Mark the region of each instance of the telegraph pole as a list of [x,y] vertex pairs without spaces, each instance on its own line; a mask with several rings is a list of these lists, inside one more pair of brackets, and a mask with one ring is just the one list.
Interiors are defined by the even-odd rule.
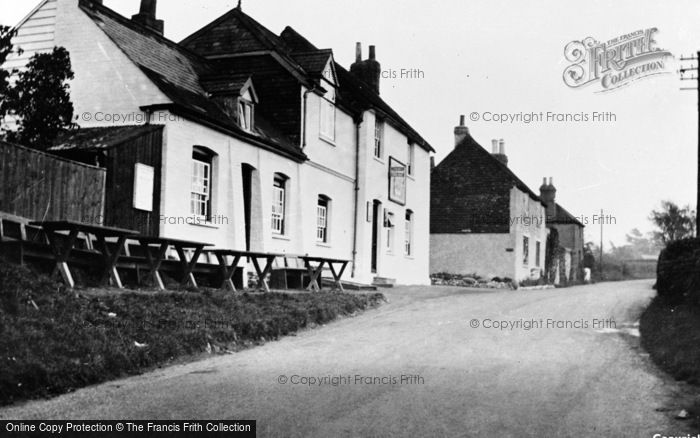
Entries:
[[599,266],[600,274],[600,278],[601,282],[604,278],[603,273],[603,227],[604,223],[603,218],[604,213],[603,209],[601,209],[600,216],[600,246],[599,250],[600,254]]
[[[681,90],[696,90],[698,93],[698,165],[697,188],[696,211],[696,236],[700,238],[700,61],[700,51],[698,51],[695,56],[689,57],[681,57],[680,61],[690,61],[695,66],[689,67],[681,67],[680,72],[681,80],[692,80],[696,81],[696,87],[691,87],[681,88]],[[690,72],[690,75],[685,75]]]

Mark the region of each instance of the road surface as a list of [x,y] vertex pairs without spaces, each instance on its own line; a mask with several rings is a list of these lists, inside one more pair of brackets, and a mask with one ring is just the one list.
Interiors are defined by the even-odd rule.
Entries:
[[[688,424],[672,419],[679,408],[680,387],[655,369],[636,344],[634,321],[654,293],[648,280],[539,291],[481,291],[447,287],[397,288],[386,292],[389,302],[376,310],[239,353],[206,359],[80,390],[62,397],[0,409],[0,419],[256,419],[259,436],[333,437],[340,436],[627,436],[680,435],[687,432]],[[511,325],[504,330],[495,328],[498,320]]]

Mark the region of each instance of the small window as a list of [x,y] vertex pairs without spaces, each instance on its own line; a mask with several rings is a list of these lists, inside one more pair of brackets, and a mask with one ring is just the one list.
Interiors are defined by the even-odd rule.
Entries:
[[415,146],[414,144],[409,142],[408,145],[407,167],[408,176],[409,175],[413,176],[414,175],[414,171],[415,165],[414,167],[415,155]]
[[541,253],[541,242],[537,241],[536,244],[536,267],[540,267],[541,265],[540,259]]
[[412,211],[408,210],[407,209],[405,219],[405,228],[404,251],[404,255],[408,256],[412,255],[413,221],[413,215]]
[[250,101],[243,99],[238,99],[238,118],[239,126],[244,130],[249,132],[253,132],[253,125],[254,121],[253,112],[253,105]]
[[329,225],[330,199],[324,195],[320,195],[318,199],[317,206],[317,223],[316,234],[317,242],[322,243],[327,243],[329,239]]
[[379,119],[375,120],[374,145],[374,156],[378,158],[382,158],[383,154],[384,129],[384,122]]
[[273,188],[272,211],[272,230],[274,234],[279,234],[281,235],[285,233],[286,194],[287,178],[280,174],[276,174],[274,180]]
[[394,213],[390,212],[386,212],[385,215],[386,240],[386,247],[389,252],[392,252],[394,247],[395,229],[394,217]]
[[325,98],[321,98],[320,123],[320,136],[331,141],[335,141],[335,130],[336,114],[334,102]]
[[192,160],[191,191],[190,213],[195,216],[209,220],[211,217],[211,209],[212,164],[213,158],[213,154],[202,148],[196,147],[193,149]]
[[529,237],[525,236],[523,236],[523,264],[528,266],[529,262]]

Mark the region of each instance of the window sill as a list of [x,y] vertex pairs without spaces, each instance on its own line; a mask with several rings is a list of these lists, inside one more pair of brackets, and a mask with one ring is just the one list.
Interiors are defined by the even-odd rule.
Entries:
[[407,178],[413,181],[415,181],[416,177],[415,179],[415,174],[407,174]]
[[336,146],[336,144],[335,140],[322,134],[320,134],[319,137],[319,139],[333,146]]
[[273,239],[287,241],[291,241],[291,238],[285,235],[277,234],[273,234],[272,237]]
[[404,255],[404,258],[410,260],[415,260],[415,257],[412,255]]
[[382,158],[377,157],[373,155],[373,159],[377,162],[381,163],[383,165],[385,164],[385,160]]
[[221,227],[210,222],[192,222],[188,224],[197,227],[213,229],[218,229]]
[[320,134],[319,139],[328,144],[334,147],[336,147],[337,146],[335,140],[333,140],[329,138],[322,135],[321,136]]
[[332,246],[328,243],[320,242],[316,242],[316,246],[319,247],[328,248],[332,248]]

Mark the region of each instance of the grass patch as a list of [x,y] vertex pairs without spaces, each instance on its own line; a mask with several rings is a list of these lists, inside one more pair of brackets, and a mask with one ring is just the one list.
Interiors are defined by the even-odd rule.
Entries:
[[85,386],[128,375],[138,374],[150,368],[163,365],[180,357],[208,352],[232,351],[289,334],[303,328],[326,323],[342,315],[348,315],[378,305],[384,298],[382,294],[308,293],[290,294],[233,294],[216,291],[155,293],[123,292],[105,293],[69,292],[62,286],[28,270],[0,261],[0,394],[0,406],[26,399],[61,394]]
[[[675,378],[696,385],[700,385],[700,307],[686,303],[680,304],[673,304],[662,298],[656,296],[641,316],[640,325],[641,343],[657,366]],[[689,411],[695,427],[700,427],[700,398]]]

